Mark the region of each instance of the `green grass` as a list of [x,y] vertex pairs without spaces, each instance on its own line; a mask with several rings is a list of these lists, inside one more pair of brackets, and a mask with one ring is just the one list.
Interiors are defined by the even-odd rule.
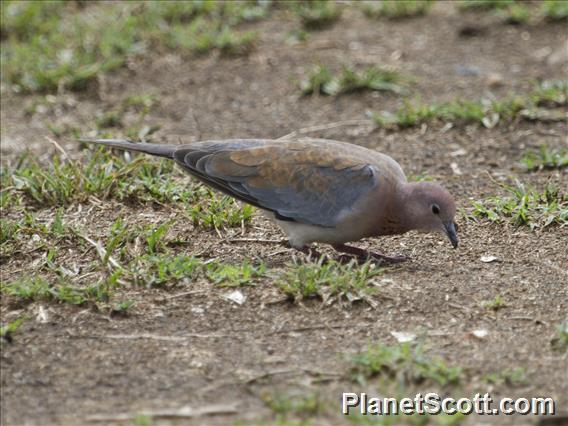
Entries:
[[61,277],[56,284],[52,284],[42,276],[33,275],[24,277],[18,280],[8,283],[2,283],[0,289],[3,294],[16,297],[25,301],[36,301],[45,300],[56,301],[76,305],[80,305],[90,302],[108,302],[111,295],[111,280],[103,280],[85,287],[76,287],[69,284]]
[[546,81],[539,84],[531,91],[523,95],[511,95],[500,100],[490,101],[474,101],[462,99],[443,103],[427,104],[419,100],[405,100],[404,106],[394,112],[384,111],[373,116],[376,124],[382,127],[392,127],[405,128],[417,126],[425,122],[441,121],[446,122],[454,122],[460,124],[477,123],[489,128],[493,127],[500,123],[508,123],[518,118],[538,119],[538,112],[543,108],[562,106],[568,105],[568,80],[559,80],[557,81]]
[[568,193],[562,193],[560,189],[551,184],[547,184],[543,190],[539,191],[518,181],[513,185],[499,184],[505,190],[506,196],[494,196],[482,201],[473,202],[473,217],[483,218],[498,223],[507,223],[517,226],[527,226],[532,230],[545,228],[552,225],[566,225],[568,221]]
[[130,57],[143,55],[150,51],[174,51],[190,54],[218,50],[223,54],[234,55],[249,53],[257,36],[251,31],[241,32],[234,28],[243,22],[263,18],[268,12],[269,4],[258,4],[250,2],[226,2],[218,1],[196,2],[119,2],[107,4],[89,3],[81,9],[72,2],[33,2],[3,1],[1,10],[2,16],[2,79],[17,90],[27,92],[51,92],[63,89],[78,91],[85,90],[98,74],[108,72],[123,66]]
[[527,384],[527,376],[526,371],[522,368],[513,369],[505,370],[494,373],[489,374],[484,377],[485,382],[489,384],[513,386],[518,386],[522,385]]
[[371,262],[360,266],[354,261],[345,265],[322,257],[317,263],[296,263],[287,265],[287,269],[277,278],[277,284],[286,295],[295,300],[318,297],[325,302],[345,299],[351,302],[359,299],[368,300],[369,296],[376,294],[376,288],[369,283],[372,278],[381,274],[383,270],[375,267]]
[[556,326],[555,330],[556,334],[551,341],[551,345],[554,351],[564,352],[568,351],[568,318]]
[[462,10],[499,10],[504,9],[510,6],[515,4],[515,0],[461,0],[458,4]]
[[545,0],[541,5],[540,12],[545,18],[551,21],[564,21],[568,20],[568,3],[564,0]]
[[318,395],[314,393],[305,393],[301,394],[268,394],[262,395],[262,399],[266,406],[276,414],[284,418],[291,416],[302,416],[306,417],[315,416],[322,413],[325,409],[326,406]]
[[192,220],[195,226],[214,229],[219,229],[225,227],[238,227],[250,223],[254,209],[250,204],[243,204],[239,207],[239,202],[228,196],[223,196],[215,194],[211,189],[204,188],[207,195],[208,203],[198,204],[200,203],[190,204],[187,207],[187,214]]
[[330,27],[340,19],[342,13],[342,9],[336,2],[328,0],[309,0],[307,1],[301,1],[290,3],[290,5],[295,14],[299,19],[304,29],[309,30],[321,30]]
[[167,286],[171,287],[183,282],[189,283],[198,278],[202,272],[203,268],[203,263],[198,259],[191,256],[180,254],[176,255],[166,254],[158,255],[146,255],[135,258],[128,264],[124,279],[137,285],[147,287],[154,287]]
[[4,324],[0,325],[0,344],[4,344],[4,342],[12,342],[12,334],[16,332],[17,330],[28,317],[23,317],[17,318],[17,319],[11,322]]
[[506,304],[504,300],[501,295],[497,295],[494,299],[482,302],[481,305],[484,308],[496,311],[506,306]]
[[521,25],[528,24],[531,20],[533,16],[530,9],[524,5],[519,3],[514,3],[507,8],[498,11],[497,15],[500,16],[503,21],[509,24],[517,25]]
[[551,21],[564,21],[568,19],[568,3],[564,0],[547,0],[533,4],[526,2],[515,0],[467,0],[458,2],[460,10],[469,10],[489,12],[501,18],[505,23],[514,24],[520,24],[537,23],[542,20]]
[[370,67],[360,71],[355,70],[345,66],[340,74],[335,75],[326,67],[321,65],[316,67],[308,74],[307,78],[300,83],[300,89],[304,95],[315,94],[320,94],[334,96],[361,91],[383,91],[392,92],[398,94],[403,94],[407,93],[406,85],[409,79],[403,76],[398,72],[377,67]]
[[[57,206],[87,201],[91,195],[101,199],[132,200],[140,203],[173,204],[183,204],[187,215],[196,226],[219,229],[227,227],[242,227],[250,222],[254,209],[251,205],[240,205],[232,198],[218,194],[201,184],[189,179],[176,170],[174,162],[149,160],[143,156],[138,156],[132,161],[127,161],[122,157],[114,156],[109,150],[99,149],[83,164],[70,161],[65,161],[58,156],[54,156],[51,165],[47,167],[40,165],[33,157],[25,156],[20,159],[15,169],[2,171],[2,190],[1,207],[16,205],[25,202],[43,206]],[[3,238],[7,238],[12,231],[8,223],[2,229]]]
[[411,384],[435,383],[441,386],[459,383],[462,375],[462,368],[450,366],[440,359],[428,357],[421,345],[412,345],[408,343],[392,346],[378,344],[369,346],[367,350],[354,356],[351,361],[352,365],[352,373],[355,379],[361,382],[374,377],[385,377],[403,386]]
[[366,16],[373,18],[379,18],[383,17],[387,19],[401,19],[424,15],[428,13],[436,0],[383,0],[381,1],[363,2],[361,5],[363,12]]
[[551,150],[545,145],[541,145],[538,151],[531,150],[524,153],[523,157],[521,158],[521,162],[528,172],[536,171],[558,169],[560,169],[568,167],[568,149]]
[[264,276],[266,272],[266,265],[262,263],[256,266],[252,265],[246,261],[239,265],[225,264],[214,262],[207,264],[206,269],[206,277],[212,282],[223,287],[238,287],[248,285],[253,285],[256,278],[259,278]]

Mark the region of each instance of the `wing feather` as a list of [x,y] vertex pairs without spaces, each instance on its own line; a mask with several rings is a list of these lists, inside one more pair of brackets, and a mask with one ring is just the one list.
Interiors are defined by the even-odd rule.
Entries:
[[335,143],[291,141],[237,140],[203,142],[179,147],[174,154],[174,160],[189,172],[211,186],[227,194],[265,210],[272,211],[278,218],[327,227],[333,227],[343,211],[352,207],[360,198],[377,185],[377,168],[371,164],[368,155],[355,155],[351,145]]

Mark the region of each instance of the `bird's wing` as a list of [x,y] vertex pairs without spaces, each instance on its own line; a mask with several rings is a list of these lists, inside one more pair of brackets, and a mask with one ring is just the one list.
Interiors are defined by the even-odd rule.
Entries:
[[263,209],[271,211],[281,220],[289,220],[332,228],[336,224],[341,212],[352,207],[358,200],[378,185],[377,168],[369,164],[369,159],[362,155],[353,155],[353,145],[334,143],[329,144],[300,141],[233,140],[229,141],[210,141],[181,146],[174,153],[172,158],[189,172],[208,184],[234,197]]

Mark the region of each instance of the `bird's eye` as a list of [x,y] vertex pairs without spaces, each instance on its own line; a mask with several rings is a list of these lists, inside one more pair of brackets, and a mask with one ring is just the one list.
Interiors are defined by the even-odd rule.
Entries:
[[437,204],[433,204],[431,207],[433,213],[436,214],[436,215],[440,213],[440,209],[438,205]]

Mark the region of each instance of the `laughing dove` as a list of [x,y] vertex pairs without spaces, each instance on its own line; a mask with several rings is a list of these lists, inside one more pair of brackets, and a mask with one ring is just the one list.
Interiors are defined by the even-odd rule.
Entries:
[[453,198],[443,187],[431,182],[408,182],[399,164],[387,155],[353,144],[321,139],[275,140],[244,139],[203,141],[185,145],[166,145],[102,139],[83,141],[105,145],[124,150],[135,151],[172,159],[186,171],[209,186],[263,210],[287,235],[291,246],[306,253],[317,253],[308,247],[312,242],[329,243],[338,251],[364,258],[371,257],[393,261],[404,260],[399,257],[390,257],[349,246],[344,243],[377,236],[400,234],[413,230],[445,233],[455,249],[458,243],[454,219],[456,208]]

